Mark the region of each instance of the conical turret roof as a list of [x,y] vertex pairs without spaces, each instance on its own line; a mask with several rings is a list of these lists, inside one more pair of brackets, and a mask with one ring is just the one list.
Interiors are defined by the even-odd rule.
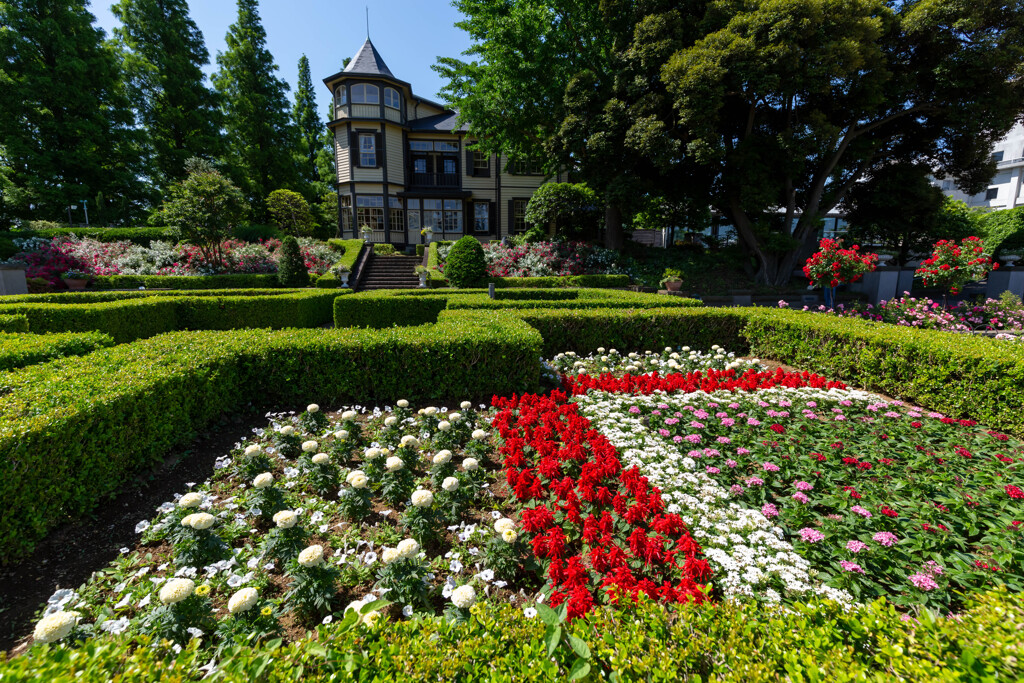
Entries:
[[344,69],[344,73],[370,74],[375,75],[382,75],[395,78],[379,53],[373,45],[368,37],[363,45]]

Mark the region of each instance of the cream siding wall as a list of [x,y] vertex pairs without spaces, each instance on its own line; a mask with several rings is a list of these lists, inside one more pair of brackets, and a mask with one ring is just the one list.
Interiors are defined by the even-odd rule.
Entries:
[[380,109],[379,105],[356,104],[351,105],[352,111],[352,117],[357,118],[380,118]]
[[368,183],[358,182],[355,184],[356,194],[367,194],[382,195],[383,191],[383,185],[380,183]]
[[404,186],[405,179],[404,174],[404,165],[405,163],[403,145],[403,134],[401,128],[394,126],[386,126],[386,148],[388,171],[388,182],[402,186],[397,188],[393,188],[394,191],[400,191]]
[[351,178],[350,173],[351,169],[350,164],[350,152],[348,135],[346,128],[337,128],[335,131],[335,137],[337,154],[336,155],[336,166],[338,174],[338,182],[348,182]]
[[400,123],[401,121],[401,113],[399,110],[393,109],[389,107],[385,107],[385,118],[388,120]]

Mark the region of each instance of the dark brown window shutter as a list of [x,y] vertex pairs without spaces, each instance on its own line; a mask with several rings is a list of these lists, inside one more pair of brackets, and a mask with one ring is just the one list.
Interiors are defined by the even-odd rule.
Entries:
[[492,201],[488,202],[489,234],[498,235],[499,231],[499,227],[497,223],[496,203]]
[[353,167],[361,167],[361,159],[360,154],[358,133],[352,132],[350,135],[350,162]]
[[490,154],[487,157],[487,167],[479,171],[479,175],[482,177],[487,177],[487,178],[491,177],[490,166]]
[[468,176],[476,176],[477,172],[475,168],[474,159],[474,151],[470,149],[465,149],[465,174]]

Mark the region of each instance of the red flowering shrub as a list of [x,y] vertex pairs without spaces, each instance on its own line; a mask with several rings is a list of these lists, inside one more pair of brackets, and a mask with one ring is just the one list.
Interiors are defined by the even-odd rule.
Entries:
[[847,385],[838,381],[832,381],[818,375],[806,372],[786,372],[779,368],[774,372],[749,369],[738,377],[734,369],[698,371],[687,373],[673,373],[663,376],[656,373],[635,376],[628,374],[618,377],[606,373],[598,377],[588,375],[562,376],[562,387],[572,395],[581,395],[592,389],[607,392],[646,395],[656,391],[675,392],[687,392],[702,391],[708,393],[725,390],[750,392],[775,387],[798,388],[806,387],[824,389],[845,389]]
[[999,267],[984,251],[983,245],[980,239],[972,236],[963,239],[959,245],[952,241],[941,240],[934,245],[933,253],[930,258],[922,262],[914,274],[921,278],[925,286],[943,288],[957,295],[966,283],[984,278],[989,271]]
[[840,284],[856,282],[866,273],[875,270],[878,258],[876,254],[860,254],[858,244],[848,249],[842,248],[842,241],[827,238],[820,241],[820,250],[807,260],[802,270],[813,286],[823,287],[835,287]]

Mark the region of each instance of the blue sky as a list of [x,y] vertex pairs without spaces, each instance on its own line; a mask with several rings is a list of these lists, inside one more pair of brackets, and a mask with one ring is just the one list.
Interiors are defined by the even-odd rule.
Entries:
[[[298,58],[305,52],[310,61],[319,110],[326,108],[328,93],[321,80],[339,71],[344,57],[353,57],[366,38],[365,8],[369,6],[370,38],[395,76],[412,84],[415,93],[436,101],[443,82],[430,67],[438,56],[456,57],[470,45],[469,36],[453,25],[463,16],[446,0],[366,0],[359,2],[344,0],[260,0],[260,15],[267,34],[267,44],[279,68],[278,75],[289,83],[294,93]],[[190,0],[190,14],[202,32],[212,60],[206,70],[209,75],[216,69],[216,53],[226,49],[224,37],[238,14],[234,0]],[[110,35],[118,22],[109,9],[114,0],[91,0],[91,10],[100,26]]]

